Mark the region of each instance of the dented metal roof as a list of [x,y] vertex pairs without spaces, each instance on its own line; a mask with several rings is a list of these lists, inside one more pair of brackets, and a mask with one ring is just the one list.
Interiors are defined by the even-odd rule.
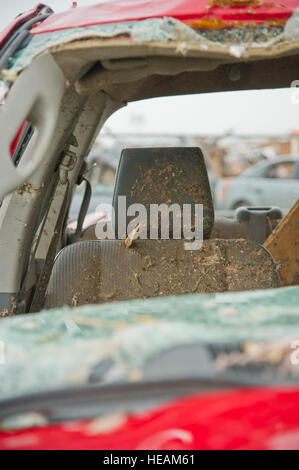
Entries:
[[279,0],[274,2],[265,0],[160,0],[155,2],[144,0],[114,0],[109,2],[78,8],[72,8],[67,11],[53,15],[34,29],[33,34],[38,34],[76,27],[84,27],[99,24],[130,21],[138,21],[153,18],[171,17],[200,29],[216,29],[228,27],[237,27],[250,23],[252,27],[256,24],[267,23],[273,26],[280,26],[288,20],[298,5],[298,0]]

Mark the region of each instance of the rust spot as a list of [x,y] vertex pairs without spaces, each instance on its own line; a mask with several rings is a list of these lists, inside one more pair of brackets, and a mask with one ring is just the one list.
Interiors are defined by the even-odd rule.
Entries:
[[[252,20],[247,22],[239,21],[228,21],[216,18],[210,17],[205,18],[196,20],[185,21],[187,25],[196,30],[218,30],[231,28],[235,28],[239,29],[244,28],[251,28],[260,27],[260,23],[258,23]],[[271,19],[266,20],[267,25],[273,27],[280,27],[285,25],[286,20]]]
[[210,0],[207,4],[207,8],[211,8],[215,6],[227,8],[235,6],[244,6],[255,7],[266,6],[270,8],[286,8],[286,6],[281,4],[259,0]]

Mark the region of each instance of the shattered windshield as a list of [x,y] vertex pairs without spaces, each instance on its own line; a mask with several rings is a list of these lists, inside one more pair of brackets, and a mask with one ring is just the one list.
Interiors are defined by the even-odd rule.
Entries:
[[[5,353],[6,367],[0,367],[0,394],[2,399],[74,385],[112,383],[141,381],[146,379],[173,378],[170,365],[172,361],[161,368],[159,355],[164,351],[183,345],[204,344],[215,346],[206,353],[211,356],[210,360],[204,359],[205,364],[198,364],[195,351],[193,355],[198,367],[188,372],[182,364],[176,372],[177,377],[200,374],[207,368],[211,376],[228,372],[233,365],[243,369],[246,377],[246,365],[255,363],[257,376],[250,379],[255,380],[263,376],[263,369],[259,370],[258,366],[264,363],[269,381],[276,379],[280,381],[298,379],[298,368],[291,367],[290,358],[292,341],[296,340],[296,331],[299,326],[298,311],[299,289],[291,288],[254,292],[183,296],[115,303],[98,306],[84,306],[76,309],[64,308],[38,314],[5,319],[1,320],[1,338],[7,346]],[[153,369],[150,362],[157,356],[157,366]]]

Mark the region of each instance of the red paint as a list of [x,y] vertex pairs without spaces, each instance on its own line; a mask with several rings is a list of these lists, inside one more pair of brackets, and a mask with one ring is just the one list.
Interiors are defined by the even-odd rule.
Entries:
[[0,433],[0,449],[103,449],[107,450],[164,449],[202,449],[207,450],[258,449],[269,450],[286,449],[299,450],[299,388],[260,388],[256,389],[223,391],[186,397],[161,407],[153,411],[130,416],[115,429],[106,433],[91,433],[90,421],[74,422],[14,432]]
[[[274,19],[287,20],[298,5],[298,0],[279,0],[279,2],[266,2],[257,7],[239,6],[235,6],[227,8],[219,7],[207,8],[208,0],[161,0],[157,1],[147,0],[111,0],[110,2],[78,8],[72,8],[67,11],[53,15],[45,20],[43,23],[33,29],[32,33],[36,34],[55,31],[63,29],[88,26],[107,23],[141,20],[151,18],[172,17],[182,21],[211,17],[228,21],[248,21],[263,22],[268,19]],[[254,14],[250,14],[250,10],[254,10]]]
[[21,138],[27,126],[28,122],[26,121],[24,121],[18,131],[10,147],[10,154],[12,158],[13,156]]
[[41,4],[38,4],[32,9],[25,13],[22,13],[17,16],[12,23],[9,24],[4,30],[0,32],[0,50],[6,43],[19,27],[26,22],[35,17],[39,14],[40,11],[46,7],[46,5],[39,3]]

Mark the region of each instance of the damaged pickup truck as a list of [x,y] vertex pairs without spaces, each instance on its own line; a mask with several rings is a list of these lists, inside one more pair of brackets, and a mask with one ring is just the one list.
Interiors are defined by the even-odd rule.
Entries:
[[[54,14],[43,4],[20,16],[0,36],[0,131],[1,135],[0,238],[0,387],[0,449],[299,449],[299,202],[283,217],[278,207],[240,207],[235,220],[215,217],[212,194],[201,148],[178,147],[122,149],[113,195],[115,239],[99,240],[97,224],[81,230],[90,197],[90,186],[86,176],[86,158],[106,119],[129,102],[157,97],[225,91],[288,88],[299,76],[299,12],[297,0],[282,0],[276,3],[260,0],[161,0],[156,2],[116,0]],[[118,206],[119,197],[148,208],[150,204],[203,206],[203,237],[201,249],[185,249],[186,240],[176,237],[171,223],[168,239],[163,239],[159,220],[156,237],[132,238],[130,230],[120,233],[118,223],[122,215]],[[68,214],[75,188],[84,181],[87,186],[75,232],[67,228]]]

